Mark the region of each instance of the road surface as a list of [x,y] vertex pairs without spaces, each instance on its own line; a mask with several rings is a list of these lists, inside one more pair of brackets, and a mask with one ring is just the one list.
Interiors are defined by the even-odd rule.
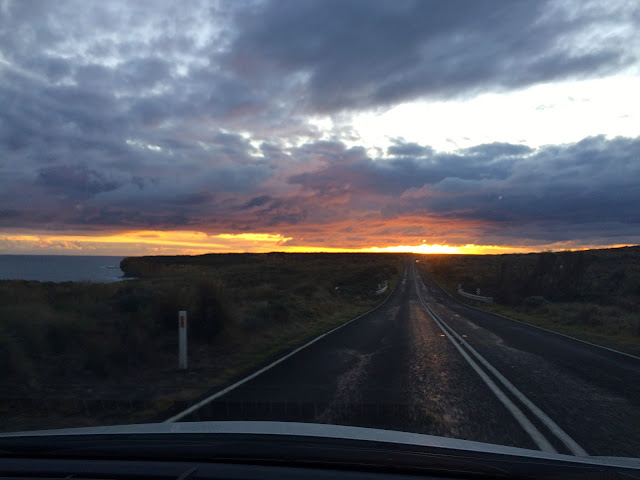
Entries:
[[326,336],[264,372],[195,409],[173,416],[170,421],[239,420],[268,420],[331,423],[399,430],[578,455],[598,455],[640,457],[640,360],[471,308],[459,303],[436,286],[411,260],[407,264],[398,285],[379,308]]

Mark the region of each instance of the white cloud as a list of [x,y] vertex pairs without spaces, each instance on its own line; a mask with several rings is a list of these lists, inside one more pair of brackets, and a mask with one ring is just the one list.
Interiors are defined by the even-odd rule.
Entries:
[[618,76],[601,79],[539,85],[515,92],[486,94],[463,101],[433,102],[416,102],[401,104],[382,113],[365,113],[354,115],[352,125],[366,145],[387,148],[393,138],[403,138],[407,141],[430,145],[439,151],[451,151],[479,144],[497,142],[522,143],[534,147],[550,144],[572,143],[589,136],[603,134],[609,137],[621,136],[636,137],[640,132],[640,77]]

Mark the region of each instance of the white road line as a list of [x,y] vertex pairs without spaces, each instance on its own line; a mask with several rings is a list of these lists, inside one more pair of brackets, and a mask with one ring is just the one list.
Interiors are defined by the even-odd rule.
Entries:
[[532,402],[497,370],[456,332],[448,325],[447,326],[451,332],[461,343],[465,345],[468,349],[494,376],[540,420],[544,424],[548,427],[555,436],[561,440],[574,455],[579,456],[588,456],[587,452],[581,447],[563,430],[547,415],[538,407]]
[[414,268],[413,273],[417,291],[420,301],[435,321],[446,334],[449,334],[449,338],[458,349],[462,350],[460,346],[451,338],[454,337],[470,351],[472,355],[494,375],[504,386],[508,390],[526,406],[531,412],[534,415],[576,456],[588,456],[587,452],[579,445],[547,415],[510,382],[450,326],[435,313],[425,302],[420,292]]
[[[263,373],[267,371],[323,338],[374,311],[383,306],[392,295],[400,282],[400,280],[396,285],[391,293],[386,297],[384,301],[372,309],[321,335],[313,339],[304,345],[248,376],[229,386],[221,390],[181,412],[162,422],[167,423],[175,422],[190,414],[207,404],[226,394]],[[401,280],[405,281],[407,274],[406,266]]]
[[553,453],[557,453],[557,451],[538,429],[537,429],[525,415],[488,376],[478,365],[462,348],[459,344],[454,341],[452,337],[442,324],[438,316],[428,306],[424,301],[419,291],[417,280],[415,280],[415,284],[419,299],[424,307],[437,325],[446,335],[455,347],[467,362],[476,372],[498,399],[512,415],[515,419],[528,434],[541,451]]

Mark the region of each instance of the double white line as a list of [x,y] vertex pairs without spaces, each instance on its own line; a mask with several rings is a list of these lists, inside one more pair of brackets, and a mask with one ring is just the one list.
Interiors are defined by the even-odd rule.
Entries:
[[501,383],[503,387],[515,397],[571,451],[575,456],[588,456],[585,450],[581,447],[547,415],[532,402],[483,357],[463,338],[444,321],[425,301],[421,293],[414,266],[412,271],[418,297],[423,306],[438,326],[458,351],[512,415],[533,440],[540,450],[547,452],[558,453],[554,447],[520,409],[491,378],[480,366],[478,362]]

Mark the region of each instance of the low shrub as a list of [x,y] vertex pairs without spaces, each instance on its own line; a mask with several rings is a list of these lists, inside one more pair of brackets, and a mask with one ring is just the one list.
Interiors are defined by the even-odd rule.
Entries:
[[31,373],[32,362],[28,355],[24,352],[22,344],[18,342],[14,336],[5,331],[5,329],[0,329],[0,371],[5,379],[12,376],[19,377],[27,376]]
[[200,279],[192,289],[192,295],[190,301],[189,315],[190,333],[195,338],[201,339],[209,343],[228,325],[232,323],[233,319],[232,309],[227,300],[228,296],[220,283],[212,279]]
[[147,308],[152,304],[154,298],[152,289],[145,285],[129,284],[122,288],[118,289],[111,298],[111,302],[117,312],[126,313],[133,313],[138,312]]

